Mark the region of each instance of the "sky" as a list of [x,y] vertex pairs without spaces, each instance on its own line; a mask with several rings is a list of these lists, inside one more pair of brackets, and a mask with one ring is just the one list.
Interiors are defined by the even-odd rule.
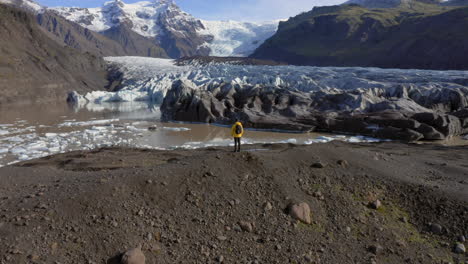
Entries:
[[[342,3],[346,0],[176,0],[176,2],[182,9],[198,18],[208,20],[227,20],[250,21],[261,21],[281,19],[285,19],[303,12],[311,10],[315,6],[333,5]],[[49,7],[62,6],[87,7],[99,7],[108,0],[35,0],[41,4]],[[126,3],[138,2],[140,0],[122,0]]]

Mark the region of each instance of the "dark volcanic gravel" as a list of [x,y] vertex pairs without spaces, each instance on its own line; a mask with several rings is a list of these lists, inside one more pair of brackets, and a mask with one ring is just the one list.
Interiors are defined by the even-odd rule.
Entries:
[[[104,149],[88,152],[74,152],[22,163],[0,169],[0,263],[119,263],[120,253],[140,245],[148,263],[466,263],[466,254],[453,253],[457,241],[463,234],[466,238],[468,227],[468,148],[388,143],[369,145],[334,142],[309,146],[279,145],[248,146],[249,151],[234,153],[228,148],[214,148],[199,150],[154,151],[127,149]],[[291,204],[303,202],[310,206],[311,225],[295,220],[288,213]]]

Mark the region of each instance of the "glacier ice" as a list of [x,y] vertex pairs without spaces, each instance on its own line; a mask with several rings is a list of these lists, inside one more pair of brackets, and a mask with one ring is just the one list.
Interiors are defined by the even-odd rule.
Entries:
[[251,54],[267,39],[274,35],[278,27],[279,21],[255,22],[223,21],[212,21],[202,20],[205,29],[198,31],[202,34],[214,36],[213,42],[206,43],[203,45],[211,49],[210,56],[219,56],[223,57],[232,56],[248,56]]
[[120,121],[118,120],[120,119],[108,119],[104,120],[95,120],[89,121],[71,122],[65,122],[58,125],[58,127],[64,127],[81,126],[85,126],[102,125],[109,124]]
[[[468,71],[442,71],[389,69],[349,67],[278,66],[250,65],[235,65],[227,63],[215,63],[201,64],[194,61],[187,65],[176,66],[174,60],[139,57],[107,57],[105,61],[118,67],[123,73],[123,89],[117,92],[92,92],[78,98],[78,105],[95,104],[119,101],[125,102],[146,100],[154,102],[162,102],[167,92],[176,81],[182,81],[191,87],[209,90],[222,86],[233,87],[240,89],[255,87],[277,87],[309,93],[313,92],[338,93],[345,91],[366,91],[377,95],[383,93],[398,97],[404,86],[413,91],[415,97],[424,97],[443,89],[468,89],[462,84],[468,75]],[[421,106],[413,102],[399,100],[395,105],[401,104],[416,111],[424,111]]]

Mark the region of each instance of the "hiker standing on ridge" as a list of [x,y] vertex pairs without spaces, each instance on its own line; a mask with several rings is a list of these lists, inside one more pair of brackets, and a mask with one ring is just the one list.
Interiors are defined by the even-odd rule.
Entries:
[[234,152],[240,152],[241,140],[242,135],[243,137],[244,130],[241,122],[237,119],[234,125],[232,126],[231,131],[231,135],[233,136],[234,140]]

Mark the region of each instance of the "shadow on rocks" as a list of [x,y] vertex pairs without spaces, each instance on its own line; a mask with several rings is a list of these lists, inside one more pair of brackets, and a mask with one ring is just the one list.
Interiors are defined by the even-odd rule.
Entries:
[[121,260],[123,255],[123,253],[120,253],[115,256],[107,260],[106,264],[121,264]]

